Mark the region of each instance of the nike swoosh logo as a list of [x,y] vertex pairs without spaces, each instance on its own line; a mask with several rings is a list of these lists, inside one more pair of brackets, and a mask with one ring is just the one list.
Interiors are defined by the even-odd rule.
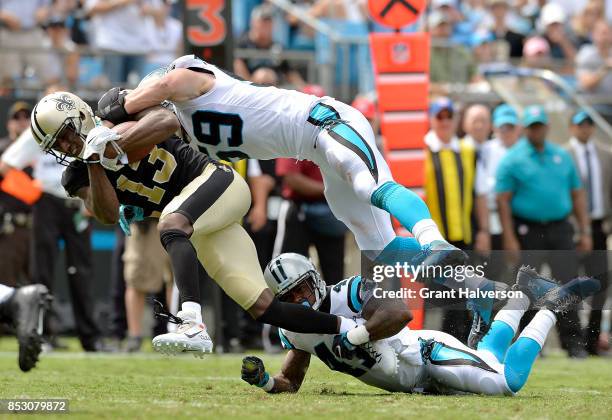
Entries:
[[188,338],[192,338],[201,333],[202,332],[198,331],[190,335],[186,333],[185,334]]

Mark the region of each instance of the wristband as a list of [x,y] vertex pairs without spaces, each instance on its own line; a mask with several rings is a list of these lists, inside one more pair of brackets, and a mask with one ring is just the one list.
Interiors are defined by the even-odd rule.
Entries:
[[350,343],[357,346],[358,345],[364,344],[370,341],[370,335],[365,326],[366,325],[361,325],[347,332],[347,338]]
[[268,373],[266,372],[265,372],[261,382],[256,385],[264,390],[265,391],[270,393],[274,386],[274,378],[270,377]]

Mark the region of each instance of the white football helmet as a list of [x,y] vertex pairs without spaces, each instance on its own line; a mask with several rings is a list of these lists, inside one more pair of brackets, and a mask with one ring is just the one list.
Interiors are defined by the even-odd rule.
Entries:
[[315,302],[312,306],[314,310],[319,308],[327,293],[326,284],[310,260],[304,256],[294,253],[284,253],[271,260],[264,270],[264,277],[268,286],[277,297],[282,296],[304,281],[310,280],[310,286],[315,296]]
[[184,68],[196,71],[200,71],[205,70],[207,63],[203,60],[199,58],[194,54],[188,54],[180,57],[176,59],[168,66],[167,71],[170,71],[177,68]]
[[[46,96],[39,101],[34,108],[31,115],[31,131],[35,139],[43,151],[53,154],[57,158],[59,163],[65,162],[68,157],[65,153],[61,153],[53,150],[56,140],[66,128],[72,128],[85,145],[87,135],[96,125],[96,118],[90,106],[77,96],[68,92],[56,92]],[[81,155],[83,154],[85,147],[81,148]],[[82,158],[82,156],[71,156],[77,158]]]

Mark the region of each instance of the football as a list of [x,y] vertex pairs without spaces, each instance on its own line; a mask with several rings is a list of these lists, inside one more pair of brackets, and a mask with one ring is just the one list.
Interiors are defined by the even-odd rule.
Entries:
[[[154,146],[142,148],[128,152],[127,151],[128,161],[130,163],[139,161],[150,153]],[[133,127],[137,122],[135,121],[128,121],[119,124],[113,127],[114,131],[121,135],[123,134]]]

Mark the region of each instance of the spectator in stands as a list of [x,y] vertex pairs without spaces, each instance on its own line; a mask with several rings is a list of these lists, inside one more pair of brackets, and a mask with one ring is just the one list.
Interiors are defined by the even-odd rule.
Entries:
[[271,68],[265,67],[261,67],[256,70],[253,73],[250,80],[254,83],[265,86],[277,86],[279,81],[278,76],[275,70]]
[[170,13],[171,6],[169,0],[163,0],[162,4],[158,6],[147,4],[143,5],[143,14],[150,16],[149,23],[151,43],[151,52],[147,57],[148,71],[158,67],[166,66],[178,56],[180,56],[183,46],[183,27],[181,21],[171,16]]
[[466,20],[465,17],[460,8],[457,0],[431,0],[431,6],[432,12],[438,12],[444,15],[451,25],[451,33],[449,37],[453,43],[463,44],[461,45],[469,46],[469,39],[471,34],[475,29],[470,21]]
[[567,70],[573,69],[573,65],[576,53],[576,47],[572,38],[573,36],[566,27],[567,21],[567,17],[563,9],[558,4],[552,3],[547,3],[542,9],[539,20],[539,25],[541,28],[543,38],[548,42],[552,58],[556,60],[564,60],[562,67]]
[[0,5],[0,38],[3,50],[0,54],[0,87],[9,87],[13,85],[13,80],[21,77],[27,65],[33,67],[36,74],[43,82],[47,82],[45,73],[46,57],[38,50],[44,41],[44,34],[39,26],[45,19],[49,0],[1,0]]
[[519,16],[524,22],[523,26],[523,30],[518,31],[526,35],[533,32],[536,25],[535,25],[538,17],[540,13],[541,8],[545,2],[541,0],[516,0],[514,6],[514,10],[516,10]]
[[[476,69],[475,73],[470,83],[487,83],[484,75],[487,70],[493,70],[500,67],[507,68],[507,55],[505,49],[506,45],[496,41],[492,33],[488,31],[476,31],[471,38],[471,46]],[[500,56],[504,57],[503,61],[499,60]]]
[[430,79],[433,84],[446,83],[468,83],[473,77],[475,73],[475,68],[472,56],[465,47],[451,43],[452,23],[448,15],[439,11],[433,11],[428,18],[428,24],[430,33],[432,38],[430,74]]
[[52,15],[45,23],[46,33],[48,37],[43,45],[50,50],[46,70],[48,75],[53,75],[53,82],[58,83],[64,83],[71,88],[75,88],[79,75],[79,54],[76,48],[76,44],[70,39],[70,35],[66,26],[66,22],[64,17],[60,15]]
[[598,20],[594,27],[592,35],[593,45],[584,45],[580,50],[576,59],[576,74],[579,86],[584,91],[608,99],[607,103],[596,102],[595,108],[612,124],[612,104],[609,99],[612,94],[612,30],[609,23],[604,20]]
[[[238,40],[236,44],[237,48],[260,50],[263,51],[281,47],[274,44],[273,32],[274,24],[273,26],[274,10],[271,5],[264,4],[253,9],[251,14],[250,27],[249,31],[242,35]],[[267,58],[253,59],[244,59],[236,58],[234,61],[234,73],[246,80],[250,80],[253,72],[261,67],[273,68],[278,64],[268,56]]]
[[7,137],[0,139],[0,150],[3,151],[13,142],[19,137],[19,135],[29,128],[30,121],[31,107],[29,104],[23,101],[17,101],[9,108],[6,125]]
[[569,151],[578,169],[587,194],[587,200],[591,224],[591,234],[594,252],[583,257],[582,264],[587,275],[597,278],[601,284],[601,290],[593,299],[586,334],[586,348],[588,353],[592,355],[598,355],[600,349],[598,345],[601,331],[601,310],[606,300],[608,281],[608,256],[606,252],[607,248],[607,229],[604,229],[605,223],[611,217],[612,185],[612,152],[606,147],[601,146],[594,137],[595,129],[594,122],[584,110],[580,110],[571,117],[571,129],[572,137],[569,143]]
[[148,5],[149,1],[143,2],[136,0],[86,0],[85,7],[88,14],[91,19],[92,31],[92,46],[104,54],[104,73],[111,83],[125,83],[130,73],[135,73],[138,78],[142,77],[145,55],[150,52],[151,42],[147,28],[147,17],[143,12],[142,5]]
[[[509,148],[515,144],[521,133],[518,115],[515,109],[509,105],[503,104],[494,109],[493,116],[494,136],[492,140],[485,142],[480,149],[477,164],[475,189],[476,193],[476,214],[478,222],[478,232],[475,238],[475,250],[483,254],[488,254],[492,250],[502,250],[502,228],[497,209],[495,189],[495,178],[499,163]],[[492,253],[490,257],[487,274],[491,277],[501,281],[505,264],[499,253]]]
[[572,19],[572,28],[574,35],[575,33],[577,47],[581,47],[586,44],[590,44],[592,42],[591,33],[596,22],[604,17],[604,3],[600,0],[589,0],[583,10]]
[[480,104],[472,104],[464,112],[462,128],[465,133],[464,140],[470,143],[478,150],[489,139],[491,132],[491,116],[489,108],[487,106]]
[[[13,287],[31,284],[29,267],[30,257],[31,209],[32,201],[25,202],[26,197],[17,197],[14,191],[7,188],[7,184],[10,177],[9,173],[11,168],[4,164],[0,157],[0,250],[0,274],[0,280],[3,284]],[[29,130],[31,106],[25,102],[19,101],[11,105],[7,118],[7,125],[8,137],[0,140],[0,155],[27,130]],[[21,173],[24,182],[31,181],[31,168],[28,169],[28,175]],[[33,191],[34,185],[17,185],[20,189]]]
[[460,8],[469,26],[473,31],[486,28],[488,19],[490,18],[486,5],[486,0],[469,0],[465,1],[462,1]]
[[[425,200],[438,227],[447,241],[462,249],[471,249],[473,240],[472,213],[476,158],[476,150],[472,143],[464,139],[460,140],[455,134],[456,126],[454,104],[447,98],[443,97],[435,100],[430,107],[430,129],[425,138],[427,149],[425,161]],[[467,339],[467,311],[444,310],[442,330],[454,335],[461,340]],[[459,303],[454,301],[449,303]]]
[[300,13],[307,14],[314,2],[314,0],[293,0],[292,2],[294,6],[299,13],[295,14],[288,14],[284,15],[284,20],[283,24],[287,26],[288,33],[287,46],[289,49],[308,50],[314,50],[314,30],[307,25],[304,25],[299,18]]
[[[530,106],[525,108],[522,122],[525,129],[525,137],[513,146],[501,160],[496,176],[497,202],[502,225],[504,251],[517,257],[519,250],[536,250],[541,252],[523,253],[522,262],[538,269],[545,263],[550,266],[553,276],[561,282],[568,281],[577,275],[577,259],[570,251],[576,249],[574,242],[574,230],[568,218],[574,214],[579,228],[579,238],[578,249],[585,252],[591,249],[591,229],[584,191],[576,168],[568,152],[561,147],[547,140],[549,124],[548,117],[542,106]],[[571,357],[582,357],[586,355],[576,310],[570,312],[559,320],[562,345]]]
[[509,16],[508,18],[509,5],[506,0],[489,0],[488,3],[493,20],[492,24],[490,28],[496,40],[503,40],[507,42],[509,47],[509,56],[512,58],[522,58],[523,46],[526,37],[522,34],[511,30],[508,26]]
[[310,16],[317,18],[331,18],[344,20],[352,22],[363,22],[368,15],[367,6],[367,2],[362,0],[315,0],[308,12]]
[[523,48],[523,64],[525,67],[538,68],[548,68],[551,64],[550,46],[544,38],[537,36],[527,39]]
[[[548,0],[547,2],[556,4],[561,7],[565,14],[570,17],[573,17],[579,14],[585,7],[588,0]],[[606,0],[596,0],[601,2]]]

